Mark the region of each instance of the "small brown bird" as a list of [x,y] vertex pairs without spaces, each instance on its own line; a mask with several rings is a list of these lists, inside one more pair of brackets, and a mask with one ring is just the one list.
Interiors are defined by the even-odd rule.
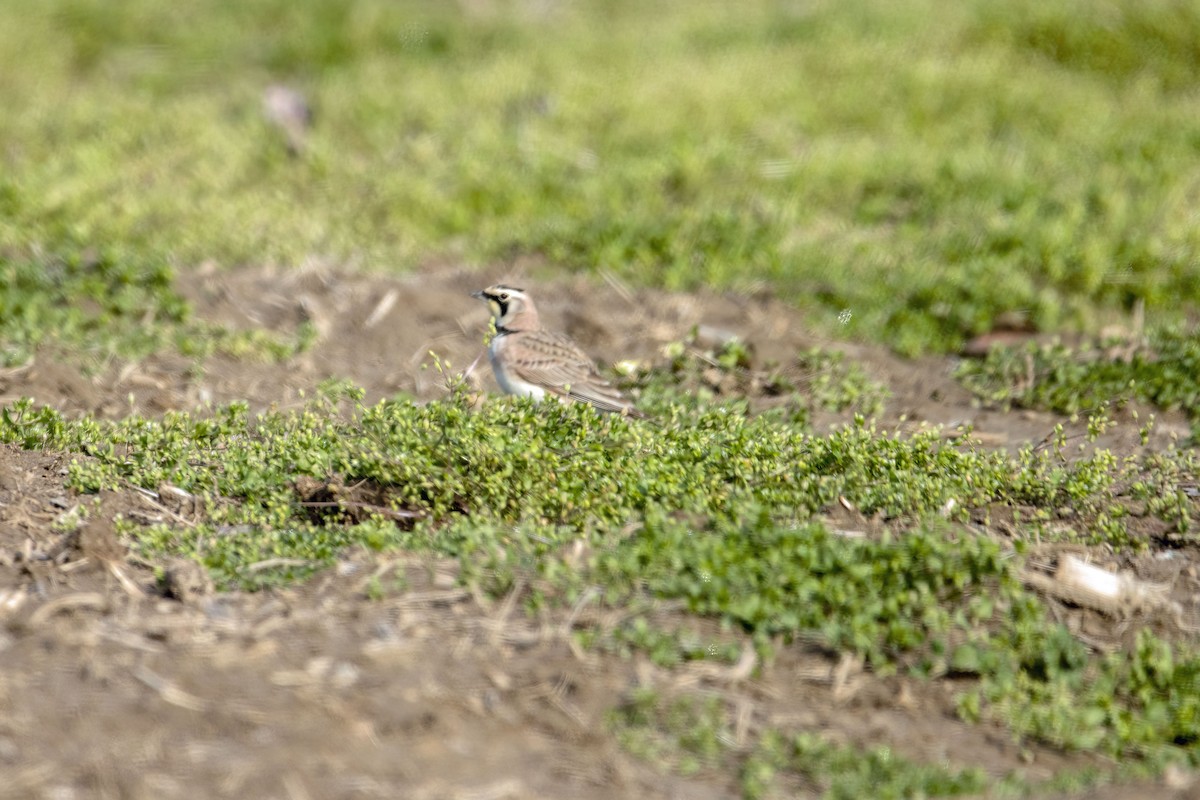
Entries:
[[505,393],[542,399],[549,394],[565,402],[587,402],[599,410],[641,418],[645,417],[617,388],[600,376],[594,362],[568,336],[542,328],[534,302],[524,290],[497,284],[472,295],[487,302],[495,322],[496,334],[489,345],[489,357],[497,382]]

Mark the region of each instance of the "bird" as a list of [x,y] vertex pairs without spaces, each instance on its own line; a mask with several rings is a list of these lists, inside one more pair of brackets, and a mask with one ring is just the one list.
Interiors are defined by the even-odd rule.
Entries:
[[486,301],[495,323],[496,332],[488,347],[489,359],[497,382],[505,393],[540,400],[549,395],[563,402],[584,402],[601,411],[642,419],[646,418],[623,393],[600,375],[594,361],[568,336],[542,327],[536,306],[526,290],[503,285],[495,285],[471,295]]

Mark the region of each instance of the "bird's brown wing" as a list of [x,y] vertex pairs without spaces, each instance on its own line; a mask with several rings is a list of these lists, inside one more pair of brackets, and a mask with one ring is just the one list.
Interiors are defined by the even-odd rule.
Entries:
[[507,354],[511,371],[522,380],[542,387],[548,392],[592,405],[601,410],[638,417],[642,416],[625,396],[598,373],[595,363],[567,336],[539,330],[511,344]]

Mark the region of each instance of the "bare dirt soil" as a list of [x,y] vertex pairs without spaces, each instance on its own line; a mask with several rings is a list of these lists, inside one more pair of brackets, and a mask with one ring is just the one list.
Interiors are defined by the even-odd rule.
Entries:
[[[586,606],[527,619],[515,597],[494,601],[459,587],[454,565],[425,559],[353,552],[302,586],[253,594],[216,592],[190,563],[149,564],[130,554],[112,530],[113,516],[150,519],[160,512],[134,491],[79,498],[63,489],[65,455],[0,448],[0,798],[405,798],[493,800],[528,798],[720,798],[737,796],[737,786],[714,771],[685,778],[659,770],[620,749],[606,723],[607,714],[639,687],[717,693],[738,710],[737,744],[767,725],[816,731],[846,744],[885,745],[912,759],[979,766],[997,776],[1016,771],[1035,781],[1059,770],[1101,764],[1091,757],[1014,743],[999,727],[963,725],[954,716],[955,683],[880,676],[807,644],[789,646],[757,673],[748,659],[733,667],[703,664],[667,671],[644,660],[579,649],[569,634],[576,627],[614,623]],[[403,391],[428,400],[446,392],[428,354],[431,349],[463,371],[479,358],[487,311],[467,294],[501,277],[534,290],[546,317],[604,361],[661,359],[659,349],[701,323],[738,334],[755,346],[758,358],[783,360],[815,344],[840,348],[892,389],[883,425],[972,424],[986,444],[1011,447],[1045,438],[1059,419],[1050,414],[980,409],[952,379],[950,358],[903,362],[876,348],[835,344],[807,329],[801,316],[769,298],[634,292],[615,284],[540,281],[507,274],[433,268],[406,278],[300,271],[197,272],[182,286],[200,316],[235,326],[291,331],[306,321],[318,330],[316,346],[287,364],[260,364],[215,357],[198,370],[185,358],[155,357],[84,376],[68,354],[44,353],[26,370],[0,379],[5,399],[26,395],[66,411],[124,415],[247,399],[254,408],[294,405],[328,376],[350,379],[366,388],[368,401]],[[1180,551],[1167,567],[1152,557],[1121,565],[1172,586],[1172,595],[1189,609],[1197,606],[1196,554]],[[1171,773],[1156,785],[1108,787],[1088,793],[1094,798],[1191,797],[1191,775]],[[1095,639],[1120,639],[1122,622],[1063,605],[1063,615]],[[1103,443],[1122,455],[1139,449],[1135,426],[1126,425]],[[1187,429],[1181,419],[1161,415],[1150,448]],[[74,506],[99,502],[83,529],[64,533]],[[406,590],[369,599],[367,586],[403,576]],[[470,375],[482,392],[496,390],[484,358]],[[664,622],[701,625],[664,606]],[[871,525],[845,510],[841,526]],[[797,796],[815,796],[816,787],[796,786]]]

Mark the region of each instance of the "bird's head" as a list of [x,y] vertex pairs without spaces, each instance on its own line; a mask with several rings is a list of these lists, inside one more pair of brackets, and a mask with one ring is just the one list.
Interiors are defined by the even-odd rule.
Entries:
[[524,290],[503,285],[495,285],[481,291],[474,292],[472,296],[486,301],[495,322],[497,330],[501,332],[536,329],[538,325],[537,313],[532,301]]

